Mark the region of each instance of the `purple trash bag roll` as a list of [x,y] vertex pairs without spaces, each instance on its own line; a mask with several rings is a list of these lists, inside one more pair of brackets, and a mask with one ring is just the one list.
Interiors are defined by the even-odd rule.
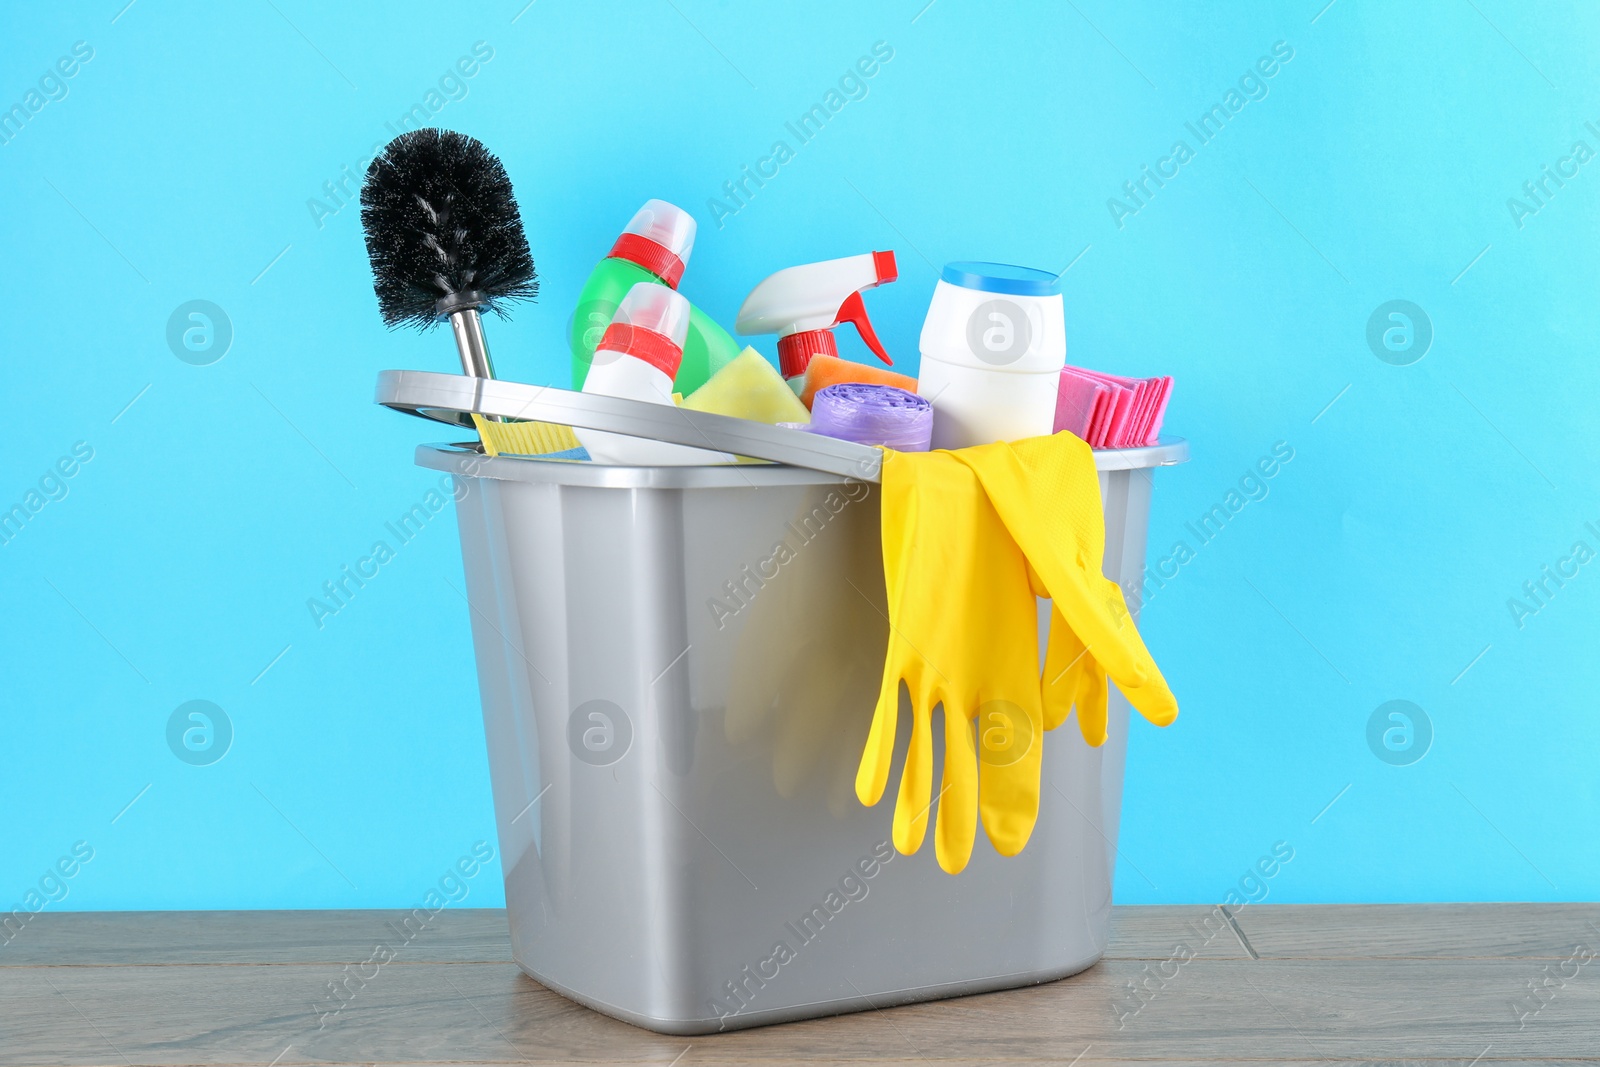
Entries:
[[908,391],[891,386],[854,382],[831,385],[815,393],[812,408],[811,432],[868,445],[882,445],[901,451],[928,451],[931,442],[933,411],[928,400]]

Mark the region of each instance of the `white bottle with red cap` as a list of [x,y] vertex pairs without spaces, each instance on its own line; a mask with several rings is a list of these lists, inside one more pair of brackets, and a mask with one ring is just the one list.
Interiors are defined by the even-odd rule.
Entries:
[[817,355],[838,356],[837,346],[831,330],[845,321],[854,325],[869,348],[886,364],[893,364],[876,335],[860,295],[863,290],[897,280],[897,267],[893,251],[874,252],[785,268],[768,276],[751,291],[740,308],[735,327],[740,335],[777,334],[780,371],[798,393],[810,360]]
[[[687,212],[663,200],[651,199],[638,210],[604,259],[596,266],[581,292],[569,331],[569,343],[572,353],[572,388],[581,390],[596,345],[613,319],[623,297],[637,282],[654,281],[676,290],[692,252],[696,231],[695,221]],[[692,306],[676,384],[678,390],[687,396],[740,353],[741,346],[716,322]]]
[[[654,282],[639,282],[628,291],[597,346],[583,386],[583,392],[673,406],[673,380],[681,361],[691,313],[689,302],[674,290]],[[575,428],[575,434],[594,462],[616,465],[651,466],[697,465],[735,461],[730,454],[606,432]]]

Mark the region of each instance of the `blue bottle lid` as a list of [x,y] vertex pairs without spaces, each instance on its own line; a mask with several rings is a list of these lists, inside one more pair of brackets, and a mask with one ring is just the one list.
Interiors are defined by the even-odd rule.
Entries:
[[1046,271],[1021,266],[988,262],[960,261],[947,264],[941,275],[943,281],[953,285],[975,290],[1013,295],[1040,297],[1058,295],[1062,292],[1059,276]]

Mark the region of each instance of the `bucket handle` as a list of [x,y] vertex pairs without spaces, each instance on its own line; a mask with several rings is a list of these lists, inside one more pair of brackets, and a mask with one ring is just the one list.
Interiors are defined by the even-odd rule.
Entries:
[[713,450],[878,483],[883,453],[878,448],[744,419],[666,405],[577,392],[556,387],[414,370],[385,370],[378,377],[374,401],[388,408],[451,425],[473,426],[472,415],[545,422]]

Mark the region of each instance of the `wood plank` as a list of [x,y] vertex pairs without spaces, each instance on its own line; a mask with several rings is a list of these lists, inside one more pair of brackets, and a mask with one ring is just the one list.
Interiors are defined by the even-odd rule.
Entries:
[[[1108,960],[1080,976],[1040,987],[700,1038],[664,1038],[596,1014],[538,986],[510,965],[504,912],[479,909],[442,912],[340,1012],[326,1016],[325,988],[348,963],[364,960],[399,912],[45,913],[0,950],[0,1064],[206,1064],[583,1062],[728,1063],[1069,1063],[1219,1063],[1408,1060],[1459,1063],[1600,1063],[1600,962],[1557,982],[1540,1012],[1526,1015],[1529,983],[1547,980],[1578,943],[1600,948],[1600,905],[1251,906],[1235,914],[1242,940],[1204,907],[1118,908]],[[1172,978],[1158,977],[1178,941],[1198,951]],[[1155,993],[1135,1001],[1127,986],[1140,981]]]
[[10,968],[0,971],[0,1064],[184,1063],[225,1065],[374,1062],[669,1062],[689,1048],[683,1063],[811,1063],[1068,1061],[1089,1047],[1101,1060],[1158,1059],[1210,1062],[1431,1059],[1467,1063],[1487,1049],[1483,1063],[1523,1059],[1595,1060],[1600,1054],[1600,972],[1582,971],[1521,1029],[1510,1005],[1543,971],[1534,960],[1199,960],[1188,963],[1135,1014],[1125,989],[1149,964],[1110,960],[1075,978],[1032,988],[705,1037],[677,1038],[656,1035],[598,1015],[550,993],[506,964],[418,964],[384,967],[345,1010],[319,1021],[316,1004],[336,971],[325,965]]
[[1600,952],[1600,904],[1488,904],[1328,905],[1249,905],[1234,915],[1256,952],[1264,958],[1515,958],[1566,959],[1579,942]]
[[1214,908],[1200,905],[1148,905],[1144,906],[1117,906],[1113,908],[1111,937],[1104,959],[1165,960],[1174,955],[1176,946],[1183,945],[1200,957],[1211,959],[1249,959],[1248,952],[1233,930]]
[[[43,912],[33,918],[9,944],[0,945],[0,966],[237,963],[346,963],[367,960],[378,937],[396,943],[388,924],[401,924],[408,912],[344,909],[339,911],[65,912]],[[1209,958],[1246,958],[1246,951],[1230,931],[1217,932],[1214,917],[1207,926],[1208,908],[1196,906],[1115,907],[1107,959],[1167,959],[1181,940]],[[504,909],[451,909],[441,912],[407,944],[399,962],[511,962],[509,927]]]
[[[50,912],[40,912],[0,949],[0,967],[37,965],[357,963],[369,958],[378,939],[392,946],[403,940],[390,926],[401,927],[412,913],[398,910],[344,910],[338,911]],[[504,909],[448,909],[437,914],[422,928],[416,918],[403,931],[412,933],[402,952],[402,961],[440,963],[469,962],[510,963],[511,953],[507,921]]]
[[[409,914],[401,911],[352,910],[344,911],[68,912],[39,914],[8,944],[0,945],[0,967],[22,965],[359,962],[369,955],[374,943]],[[1234,919],[1257,955],[1273,958],[1566,958],[1576,942],[1600,943],[1600,904],[1422,904],[1414,905],[1257,905],[1235,910]],[[1246,958],[1247,950],[1232,930],[1222,928],[1212,907],[1188,906],[1120,906],[1115,908],[1107,959],[1166,959],[1181,942],[1208,958]],[[509,934],[504,909],[450,909],[440,913],[407,946],[403,962],[510,962]]]

